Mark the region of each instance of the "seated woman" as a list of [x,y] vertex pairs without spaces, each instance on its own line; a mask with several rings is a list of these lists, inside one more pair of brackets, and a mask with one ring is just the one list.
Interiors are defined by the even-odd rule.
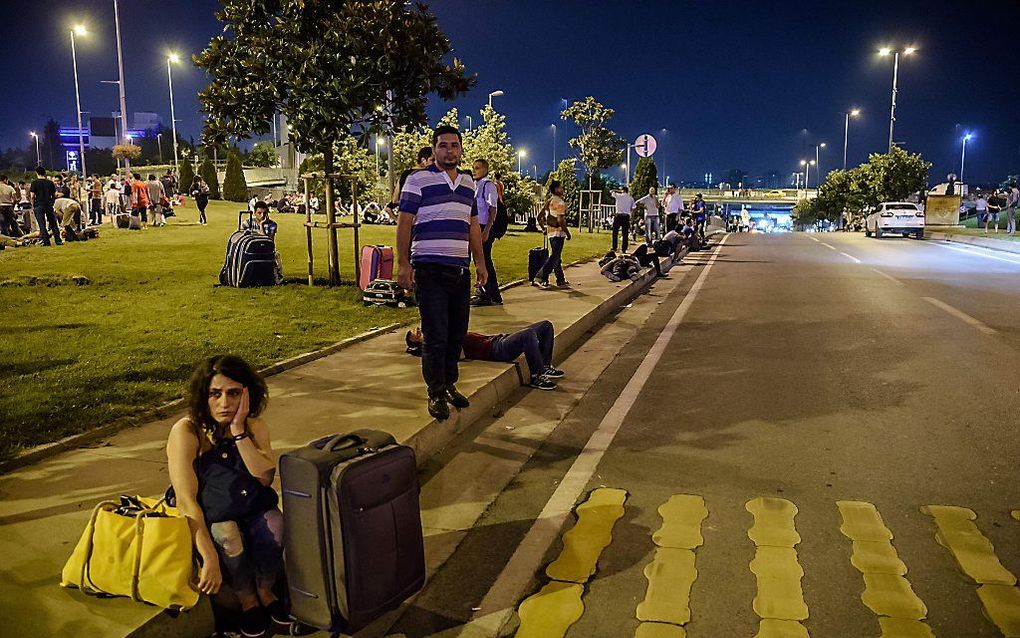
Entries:
[[260,417],[268,398],[266,382],[242,359],[230,354],[203,360],[192,376],[189,391],[189,415],[173,425],[166,445],[170,478],[179,511],[188,519],[201,564],[197,589],[208,595],[216,594],[225,581],[236,594],[243,608],[239,627],[243,636],[253,638],[265,636],[271,623],[277,632],[289,631],[292,623],[285,605],[274,595],[274,587],[282,574],[282,544],[283,522],[276,493],[271,486],[277,468],[268,426]]

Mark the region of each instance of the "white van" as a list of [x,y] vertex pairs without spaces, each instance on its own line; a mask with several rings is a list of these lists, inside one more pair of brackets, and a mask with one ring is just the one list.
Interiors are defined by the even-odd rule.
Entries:
[[925,214],[918,204],[907,202],[886,202],[881,204],[865,219],[865,236],[880,238],[887,234],[901,234],[905,237],[913,236],[917,239],[924,239]]

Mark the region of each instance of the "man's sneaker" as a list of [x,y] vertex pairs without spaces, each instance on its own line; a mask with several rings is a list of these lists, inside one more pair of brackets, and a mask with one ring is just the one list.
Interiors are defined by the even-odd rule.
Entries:
[[532,376],[529,386],[530,387],[537,389],[549,391],[554,390],[557,386],[552,380],[540,375]]
[[246,638],[263,638],[266,634],[269,622],[268,614],[265,609],[260,606],[256,606],[241,613],[239,624],[240,635]]
[[431,397],[428,398],[428,413],[434,418],[440,421],[447,420],[450,416],[450,412],[446,397],[442,395]]
[[476,307],[486,306],[493,305],[493,302],[487,297],[475,296],[471,298],[469,303],[471,306]]
[[542,372],[541,375],[547,378],[554,379],[562,378],[564,376],[564,372],[551,366],[547,366]]
[[463,409],[470,406],[470,401],[453,386],[449,386],[446,390],[446,398],[449,402],[451,404],[458,409]]
[[543,281],[539,279],[532,280],[532,285],[538,287],[542,289],[549,289],[550,285],[547,281]]
[[556,288],[563,289],[567,289],[571,288],[571,286],[570,282],[564,280],[556,283]]

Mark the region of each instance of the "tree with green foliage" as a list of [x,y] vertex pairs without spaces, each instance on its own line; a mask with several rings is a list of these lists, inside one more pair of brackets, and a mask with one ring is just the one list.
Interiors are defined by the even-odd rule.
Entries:
[[551,172],[545,184],[546,192],[553,180],[557,180],[563,185],[564,193],[563,198],[567,205],[567,217],[569,222],[576,223],[578,207],[579,207],[579,196],[580,186],[576,174],[576,158],[567,158],[560,161],[555,171]]
[[239,202],[247,202],[249,198],[248,190],[241,163],[240,153],[236,150],[232,150],[228,155],[223,186],[223,199],[228,201]]
[[187,194],[189,191],[195,174],[194,169],[188,154],[186,154],[180,159],[179,166],[178,187],[181,192]]
[[219,181],[215,166],[210,158],[206,157],[201,164],[199,168],[199,174],[209,187],[210,191],[209,195],[210,199],[220,199]]
[[[222,8],[216,15],[225,27],[196,58],[196,64],[209,73],[213,81],[198,94],[207,117],[203,136],[211,141],[268,134],[275,112],[287,116],[290,138],[298,150],[307,154],[322,153],[325,173],[336,173],[336,146],[347,136],[366,138],[369,134],[421,125],[426,121],[425,105],[429,95],[435,93],[447,100],[467,91],[474,83],[458,60],[445,62],[453,48],[425,5],[407,3],[402,0],[376,0],[372,2],[336,2],[332,0],[277,0],[269,4],[244,0],[221,0]],[[330,283],[339,283],[336,229],[330,227]],[[329,223],[336,222],[332,186],[327,180],[326,209]]]
[[834,221],[839,219],[845,206],[851,213],[860,214],[882,202],[904,200],[926,189],[931,165],[918,154],[911,154],[896,146],[889,154],[870,154],[868,162],[848,170],[832,170],[819,189],[816,203],[817,219]]
[[465,132],[465,149],[464,162],[465,166],[470,166],[475,159],[483,158],[488,161],[490,173],[507,175],[516,168],[516,153],[509,140],[509,135],[506,130],[505,116],[487,104],[481,110],[482,124],[475,128]]
[[[392,137],[393,170],[398,174],[417,165],[417,153],[422,148],[432,146],[432,134],[434,129],[426,124],[413,127],[404,127],[396,131]],[[449,111],[436,123],[436,127],[443,125],[457,126],[458,118],[458,110],[454,108]],[[464,131],[462,135],[465,153],[473,136],[470,132]]]
[[634,175],[629,187],[629,192],[636,200],[648,194],[650,188],[658,186],[657,166],[651,157],[640,158],[635,168]]
[[261,141],[254,144],[253,149],[246,155],[245,162],[248,166],[267,168],[277,166],[278,160],[274,144],[267,141]]
[[581,131],[578,136],[569,140],[569,145],[577,151],[579,158],[586,168],[587,175],[592,175],[621,161],[626,143],[624,139],[605,126],[615,114],[615,110],[605,106],[589,95],[583,100],[577,101],[561,112],[561,120],[572,120]]
[[802,200],[796,204],[791,212],[791,216],[793,220],[799,227],[804,228],[816,225],[819,220],[824,219],[829,219],[827,215],[823,214],[820,208],[818,198],[807,199]]
[[[365,148],[361,147],[353,137],[348,136],[340,141],[335,148],[335,170],[346,178],[335,182],[336,193],[340,203],[350,202],[352,197],[352,179],[357,188],[359,202],[365,202],[372,197],[371,190],[376,182],[374,156]],[[314,172],[322,174],[324,167],[324,158],[321,153],[307,156],[298,171],[303,174]],[[326,182],[322,179],[309,180],[309,188],[320,198],[325,196]]]

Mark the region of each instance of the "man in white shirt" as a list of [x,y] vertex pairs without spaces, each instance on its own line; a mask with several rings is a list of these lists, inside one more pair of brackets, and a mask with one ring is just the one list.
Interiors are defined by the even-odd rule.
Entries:
[[476,288],[476,294],[471,301],[471,306],[499,305],[503,304],[492,256],[492,246],[496,238],[491,231],[497,216],[499,199],[496,185],[489,177],[489,165],[486,159],[480,158],[473,162],[472,169],[472,175],[475,182],[475,200],[478,223],[481,228],[483,255],[488,274],[485,286]]
[[683,201],[674,184],[670,184],[667,190],[667,194],[664,200],[664,205],[666,216],[666,232],[676,230],[680,212],[683,210]]
[[616,252],[618,244],[618,233],[622,232],[622,248],[625,253],[628,248],[628,241],[630,230],[630,223],[631,215],[635,206],[635,200],[628,192],[627,186],[623,186],[620,190],[610,191],[615,201],[615,213],[612,225],[612,250]]
[[654,186],[649,188],[648,194],[635,202],[644,206],[645,238],[647,244],[652,244],[652,235],[654,234],[656,239],[661,238],[659,213],[659,202],[657,196],[657,190]]
[[[984,223],[985,229],[985,234],[987,234],[989,225],[993,220],[993,215],[989,214],[988,202],[984,195],[979,195],[975,203],[975,208],[978,219],[978,224]],[[996,235],[998,231],[998,213],[994,215],[995,231]]]

